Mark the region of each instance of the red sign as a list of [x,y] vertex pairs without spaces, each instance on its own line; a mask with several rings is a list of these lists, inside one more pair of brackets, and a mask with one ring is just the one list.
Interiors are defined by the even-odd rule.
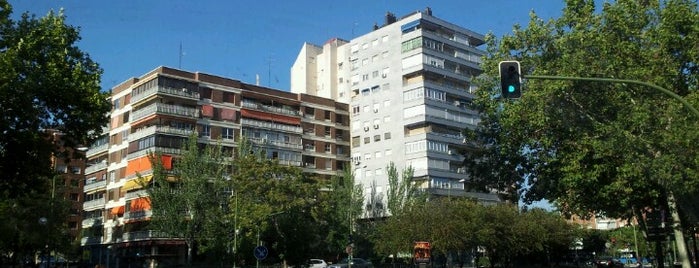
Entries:
[[425,242],[422,241],[418,242],[414,242],[414,262],[417,263],[428,263],[430,262],[431,254],[431,247],[430,242]]

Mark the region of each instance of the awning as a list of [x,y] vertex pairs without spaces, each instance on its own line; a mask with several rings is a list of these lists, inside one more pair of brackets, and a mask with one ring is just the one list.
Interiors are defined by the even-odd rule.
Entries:
[[138,178],[138,177],[132,180],[128,181],[122,186],[121,190],[125,192],[131,190],[135,189],[139,189],[148,184],[152,180],[153,176],[154,175],[149,175],[142,177]]
[[209,105],[202,105],[201,110],[202,115],[203,117],[207,117],[212,118],[214,114],[214,110],[213,106]]
[[148,197],[141,197],[130,201],[130,211],[138,211],[149,210],[151,209],[151,205],[150,201]]
[[117,207],[113,207],[111,210],[111,214],[114,215],[123,215],[125,207],[123,206],[119,206]]

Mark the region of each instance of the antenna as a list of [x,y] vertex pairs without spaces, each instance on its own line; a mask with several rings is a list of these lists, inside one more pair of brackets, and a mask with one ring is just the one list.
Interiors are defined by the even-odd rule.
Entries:
[[182,43],[180,40],[179,49],[179,56],[178,69],[181,69],[182,58],[183,54]]

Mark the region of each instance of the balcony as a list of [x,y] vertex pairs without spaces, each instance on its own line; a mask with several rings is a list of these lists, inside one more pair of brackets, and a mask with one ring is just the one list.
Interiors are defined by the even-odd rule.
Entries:
[[85,168],[85,173],[86,175],[89,174],[96,172],[100,170],[106,169],[108,165],[106,161],[101,162],[95,163]]
[[168,126],[159,126],[151,126],[144,128],[139,129],[135,132],[129,135],[129,140],[133,141],[138,140],[145,137],[153,135],[157,133],[162,134],[169,134],[182,136],[186,137],[194,133],[194,130],[190,129],[177,128]]
[[137,211],[131,211],[125,212],[124,216],[124,220],[132,221],[141,220],[145,220],[151,217],[152,215],[152,210],[139,210]]
[[162,232],[150,230],[146,230],[146,231],[125,232],[122,236],[122,241],[124,242],[135,241],[157,239],[173,238],[173,237]]
[[298,149],[298,150],[302,149],[302,145],[299,143],[292,143],[276,140],[261,138],[249,138],[249,140],[256,144],[263,145],[270,145],[274,146],[287,148],[292,149]]
[[83,189],[84,192],[88,192],[96,190],[96,189],[105,188],[107,184],[107,182],[106,180],[103,180],[99,181],[86,181],[86,182]]
[[93,210],[97,208],[102,208],[104,207],[106,203],[106,199],[104,198],[98,198],[100,199],[96,199],[89,201],[87,201],[83,203],[83,210]]
[[86,157],[89,158],[94,156],[100,153],[105,152],[106,152],[109,146],[108,142],[104,144],[92,147],[89,148],[86,153]]
[[184,98],[195,100],[199,100],[200,96],[199,92],[195,92],[190,90],[179,88],[181,89],[172,88],[170,87],[156,86],[143,91],[136,94],[132,95],[131,99],[131,103],[134,104],[151,96],[160,94],[167,95]]
[[146,189],[140,189],[140,190],[129,192],[127,192],[125,196],[125,200],[130,200],[142,197],[148,196],[148,193]]
[[254,120],[245,118],[241,118],[241,124],[245,127],[252,127],[264,129],[269,129],[300,134],[304,131],[300,126],[294,126],[282,124],[274,123],[263,121]]
[[101,236],[90,236],[88,237],[82,237],[81,240],[81,244],[82,246],[91,245],[101,244],[103,237]]
[[82,224],[82,226],[86,227],[91,226],[99,226],[103,225],[103,222],[104,218],[102,217],[96,217],[92,218],[89,218],[83,219]]
[[286,109],[284,108],[267,105],[262,104],[255,102],[247,100],[243,100],[241,103],[242,107],[268,112],[293,116],[299,116],[300,114],[298,111]]
[[199,110],[195,108],[191,108],[178,105],[165,104],[161,103],[155,103],[141,109],[135,110],[131,115],[130,121],[135,122],[146,117],[153,115],[157,113],[161,114],[177,116],[190,118],[195,119],[199,117]]

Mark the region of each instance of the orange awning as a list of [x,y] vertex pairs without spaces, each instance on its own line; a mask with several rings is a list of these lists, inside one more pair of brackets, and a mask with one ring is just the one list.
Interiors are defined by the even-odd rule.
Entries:
[[130,211],[137,211],[150,210],[151,206],[150,201],[148,197],[141,197],[131,201],[130,206]]
[[170,155],[162,155],[161,159],[163,168],[167,170],[171,170],[172,168],[172,156]]
[[114,215],[123,215],[124,213],[125,207],[123,206],[119,206],[117,207],[113,207],[111,210],[111,214]]

